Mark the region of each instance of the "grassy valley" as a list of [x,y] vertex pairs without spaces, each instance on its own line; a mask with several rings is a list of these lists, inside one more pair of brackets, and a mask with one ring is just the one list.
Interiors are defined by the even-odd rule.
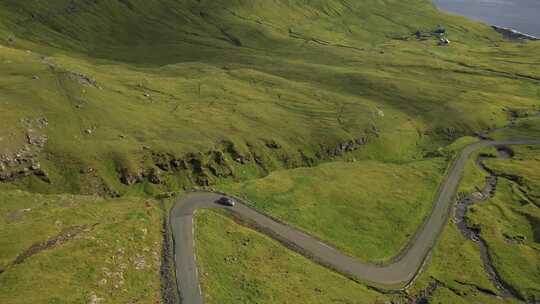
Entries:
[[[467,225],[478,232],[478,236],[485,242],[490,262],[502,283],[512,293],[521,300],[533,303],[538,297],[538,288],[535,284],[538,275],[535,270],[538,259],[536,249],[538,244],[535,234],[537,229],[538,209],[538,201],[535,192],[538,187],[537,182],[538,148],[534,146],[517,146],[512,148],[514,154],[512,159],[488,159],[481,161],[497,178],[496,190],[493,196],[487,200],[470,206],[466,217]],[[477,244],[463,237],[454,224],[449,224],[435,250],[430,264],[413,287],[413,291],[422,294],[432,286],[426,298],[443,303],[454,303],[458,301],[485,303],[497,303],[503,300],[493,296],[502,292],[496,288],[484,268]],[[463,182],[464,189],[480,189],[484,181],[478,178],[476,183],[465,180]],[[468,176],[474,171],[484,176],[490,175],[477,166],[472,166],[467,169]],[[497,155],[497,151],[485,150],[484,155]],[[516,301],[507,295],[504,300],[509,302]]]
[[[206,0],[130,0],[98,1],[76,0],[24,1],[4,0],[0,4],[0,303],[68,303],[72,302],[153,303],[161,301],[159,268],[161,263],[164,215],[157,198],[173,196],[187,189],[219,189],[247,199],[253,207],[308,232],[358,259],[385,264],[397,256],[431,210],[432,199],[452,158],[481,131],[496,139],[538,137],[540,102],[540,42],[511,42],[485,24],[438,11],[429,0],[300,1]],[[292,252],[267,237],[239,225],[220,212],[201,211],[197,216],[197,250],[207,302],[314,303],[318,302],[375,303],[412,300],[422,295],[440,302],[501,302],[493,294],[498,292],[485,275],[478,248],[449,223],[425,271],[407,294],[386,295],[344,278]],[[467,222],[479,229],[501,277],[523,299],[538,297],[537,275],[529,265],[537,265],[538,191],[536,149],[518,148],[513,160],[487,160],[485,165],[501,176],[495,197],[472,208]],[[471,159],[459,191],[470,193],[482,185],[487,174]],[[450,44],[441,46],[435,30],[443,28]]]
[[[399,1],[349,3],[340,1],[253,4],[249,1],[161,1],[152,5],[143,1],[111,2],[57,1],[51,3],[7,1],[1,5],[3,46],[0,50],[2,77],[2,139],[6,159],[23,149],[28,126],[20,120],[46,118],[49,126],[42,131],[48,140],[37,160],[52,183],[48,184],[32,177],[19,180],[20,187],[40,192],[101,193],[107,195],[134,193],[154,194],[163,191],[263,176],[271,171],[315,164],[343,153],[341,146],[356,142],[371,142],[362,156],[388,161],[419,159],[446,143],[473,131],[506,124],[510,111],[533,112],[538,109],[536,50],[534,43],[518,44],[505,43],[500,35],[484,25],[440,13],[426,0],[404,4]],[[449,36],[455,43],[450,47],[437,47],[437,39],[430,34],[440,23],[447,27]]]
[[444,159],[438,158],[400,165],[388,164],[372,161],[344,162],[332,162],[314,168],[278,171],[263,179],[221,187],[223,191],[244,198],[255,208],[280,220],[310,233],[345,252],[366,261],[382,263],[387,262],[401,251],[431,210],[431,205],[447,164]]
[[486,166],[494,171],[495,175],[500,176],[497,195],[486,204],[472,210],[471,219],[471,225],[480,227],[481,235],[487,242],[494,265],[503,280],[519,295],[524,299],[532,301],[540,298],[540,286],[534,282],[539,282],[538,263],[540,257],[538,250],[539,243],[538,230],[538,224],[540,220],[540,176],[537,169],[540,161],[537,147],[520,147],[514,150],[516,154],[512,160],[486,160]]

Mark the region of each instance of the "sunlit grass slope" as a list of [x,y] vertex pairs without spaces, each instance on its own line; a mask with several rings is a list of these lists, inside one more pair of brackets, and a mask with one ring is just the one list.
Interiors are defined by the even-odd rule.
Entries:
[[[155,0],[86,1],[82,0],[5,0],[0,3],[0,175],[5,174],[4,159],[18,167],[17,153],[40,140],[26,168],[17,168],[13,180],[0,183],[1,235],[0,267],[7,269],[0,277],[0,303],[87,301],[94,296],[109,302],[157,302],[157,267],[153,260],[150,271],[140,271],[126,261],[125,290],[101,275],[120,272],[122,262],[107,260],[125,248],[124,258],[142,255],[150,262],[146,246],[153,252],[160,220],[156,208],[129,197],[215,184],[254,199],[258,207],[303,228],[313,226],[313,233],[346,251],[367,260],[383,261],[396,254],[429,211],[431,199],[446,164],[440,156],[446,145],[477,130],[505,125],[516,116],[531,115],[539,110],[539,42],[509,43],[487,25],[438,12],[428,0],[293,0]],[[335,295],[378,298],[361,287],[343,292],[350,283],[295,256],[260,236],[252,236],[261,242],[244,268],[269,264],[252,256],[275,246],[276,265],[292,260],[297,281],[256,281],[255,288],[211,289],[210,298],[218,302],[233,291],[235,297],[253,299],[262,293],[277,304],[285,299],[273,293],[284,285],[297,291],[292,293],[311,302]],[[490,289],[485,280],[477,282],[479,271],[473,248],[454,232],[444,237],[455,247],[439,249],[435,255],[453,254],[447,261],[456,261],[472,274],[446,274],[446,264],[436,264],[439,279],[452,281],[438,293],[447,298],[461,281]],[[22,250],[62,232],[65,225],[91,225],[101,223],[71,241],[28,258],[23,264],[6,267]],[[320,277],[335,288],[321,296],[296,287],[306,277]],[[351,142],[360,143],[347,159],[359,162],[326,164],[318,168],[284,171],[340,158]],[[212,228],[223,224],[246,235],[257,235],[234,226],[226,219],[209,217],[207,238],[221,245],[225,239],[213,239]],[[215,269],[228,269],[206,242],[200,252]],[[452,43],[446,47],[437,46],[437,38],[429,33],[442,25]],[[517,130],[520,135],[539,134],[532,117]],[[116,200],[77,196],[71,197],[61,193],[127,196]],[[55,196],[26,195],[13,189],[59,194]],[[207,286],[222,286],[223,279],[208,279]],[[275,184],[276,196],[260,189]],[[331,221],[350,213],[337,226]],[[237,255],[239,248],[220,246]],[[139,238],[149,224],[146,239]],[[395,229],[381,229],[390,222]],[[470,183],[482,177],[472,174]],[[507,280],[520,281],[510,273]]]
[[98,303],[93,301],[112,303],[136,302],[155,303],[160,302],[161,229],[162,213],[157,203],[138,198],[126,198],[111,200],[94,197],[67,195],[39,195],[16,191],[2,192],[0,194],[0,296],[0,302],[5,304],[32,303]]
[[327,303],[335,302],[342,303],[383,303],[390,300],[393,296],[382,295],[335,273],[289,250],[273,240],[252,230],[238,225],[226,215],[212,211],[199,211],[196,216],[196,236],[197,258],[203,293],[205,298],[205,303]]
[[533,301],[540,298],[540,275],[537,270],[540,266],[540,237],[539,233],[540,225],[540,148],[531,146],[515,148],[516,156],[511,160],[492,160],[486,161],[487,166],[493,169],[498,174],[509,177],[509,179],[500,178],[497,195],[485,204],[474,208],[470,220],[472,225],[480,227],[482,236],[487,242],[494,265],[505,282],[518,292],[522,298]]
[[339,162],[328,163],[315,168],[300,169],[275,172],[263,179],[219,187],[224,191],[235,194],[246,199],[256,208],[287,223],[309,232],[349,254],[365,260],[376,262],[384,262],[397,255],[415,233],[423,220],[430,212],[435,194],[442,179],[446,163],[441,157],[429,160],[400,165],[380,163],[375,161]]
[[[539,177],[538,148],[534,146],[512,146],[515,154],[512,159],[488,159],[483,162],[499,176],[495,196],[488,200],[470,207],[467,219],[469,225],[478,229],[482,238],[488,246],[488,252],[496,271],[505,284],[511,288],[522,299],[532,302],[539,297],[538,276],[538,220],[538,197]],[[431,262],[412,288],[413,294],[423,290],[430,284],[438,283],[437,291],[430,297],[431,301],[443,303],[499,303],[503,301],[489,294],[498,293],[484,269],[478,247],[475,243],[465,239],[454,224],[450,222],[432,255]],[[475,187],[481,188],[484,182],[481,177],[462,180],[463,191],[475,191]],[[485,175],[480,168],[472,164],[467,167],[466,176]],[[535,132],[526,134],[522,128],[520,134],[531,136]],[[514,299],[506,299],[507,302],[518,302]],[[482,153],[494,153],[490,149]]]
[[[390,161],[407,161],[420,158],[462,135],[481,129],[506,124],[511,109],[533,112],[538,108],[538,43],[510,44],[485,25],[438,12],[427,0],[401,1],[246,1],[141,1],[21,1],[7,0],[0,3],[0,135],[2,146],[12,152],[24,144],[25,127],[20,118],[48,117],[48,141],[39,161],[53,182],[49,185],[31,178],[21,181],[15,186],[42,192],[103,193],[150,193],[212,183],[225,178],[235,180],[264,175],[273,170],[307,165],[329,158],[333,149],[343,143],[360,138],[369,138],[363,157]],[[437,39],[429,34],[440,25],[445,26],[452,43],[449,47],[437,47]],[[235,158],[244,155],[253,168],[245,176]],[[278,144],[279,152],[268,148],[269,142]],[[413,33],[420,30],[426,38],[417,39]],[[128,182],[120,182],[122,174]]]

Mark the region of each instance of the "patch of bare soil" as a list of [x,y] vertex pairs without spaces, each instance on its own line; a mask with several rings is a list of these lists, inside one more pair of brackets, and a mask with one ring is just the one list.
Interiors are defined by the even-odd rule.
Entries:
[[91,225],[85,225],[75,226],[67,228],[62,231],[57,235],[45,241],[36,243],[31,246],[16,257],[14,261],[9,264],[1,273],[11,266],[17,265],[23,263],[27,259],[34,255],[46,250],[63,245],[64,244],[78,235],[85,232],[90,232],[97,224]]

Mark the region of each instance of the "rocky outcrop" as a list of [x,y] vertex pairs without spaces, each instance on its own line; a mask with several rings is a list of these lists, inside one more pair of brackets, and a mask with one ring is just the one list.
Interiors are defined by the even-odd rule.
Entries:
[[34,120],[26,118],[20,120],[27,128],[24,135],[26,143],[20,148],[14,151],[10,150],[5,150],[0,155],[0,182],[12,181],[22,177],[34,175],[47,182],[49,182],[47,175],[42,169],[38,157],[39,153],[45,148],[48,138],[44,131],[44,130],[48,125],[48,120],[42,116]]
[[341,156],[348,152],[356,151],[367,143],[367,137],[360,137],[355,140],[351,140],[340,144],[336,147],[332,149],[327,149],[327,152],[329,156]]
[[123,184],[128,186],[146,181],[154,184],[167,186],[168,175],[189,183],[184,186],[190,187],[194,184],[205,187],[216,183],[219,179],[237,178],[242,167],[249,166],[249,170],[262,176],[273,170],[281,168],[295,168],[305,166],[313,166],[320,162],[334,158],[359,149],[368,142],[368,134],[339,144],[335,147],[319,146],[314,153],[308,153],[302,150],[290,151],[284,148],[278,141],[265,139],[258,142],[247,142],[245,148],[241,149],[232,142],[224,141],[218,144],[215,149],[204,152],[194,153],[189,153],[179,156],[173,153],[155,151],[148,147],[144,150],[151,151],[145,163],[152,163],[151,167],[147,165],[146,169],[130,169],[121,167],[117,169],[120,180]]
[[125,185],[129,186],[144,181],[143,174],[139,172],[134,172],[130,170],[127,168],[121,168],[119,172],[120,177],[120,181]]
[[76,72],[68,72],[69,77],[73,80],[77,82],[79,84],[84,86],[88,86],[96,88],[101,88],[95,79],[89,76]]

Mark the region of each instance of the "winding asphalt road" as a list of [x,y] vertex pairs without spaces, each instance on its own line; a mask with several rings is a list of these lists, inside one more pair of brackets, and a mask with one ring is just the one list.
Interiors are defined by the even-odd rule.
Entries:
[[179,199],[171,211],[171,223],[173,231],[177,286],[184,304],[203,304],[203,299],[199,285],[194,246],[194,234],[193,213],[196,209],[215,208],[222,208],[227,209],[238,217],[256,225],[259,230],[280,241],[290,245],[293,249],[336,271],[348,277],[381,285],[386,286],[390,289],[410,283],[420,271],[428,255],[435,244],[447,220],[453,204],[455,195],[467,161],[473,152],[489,146],[520,145],[540,145],[540,140],[510,140],[506,141],[483,141],[470,145],[463,149],[449,170],[445,179],[439,189],[434,202],[432,212],[403,251],[390,265],[376,265],[363,262],[347,255],[313,237],[306,233],[279,222],[241,203],[232,208],[221,205],[215,202],[222,196],[214,193],[200,192],[189,194]]

